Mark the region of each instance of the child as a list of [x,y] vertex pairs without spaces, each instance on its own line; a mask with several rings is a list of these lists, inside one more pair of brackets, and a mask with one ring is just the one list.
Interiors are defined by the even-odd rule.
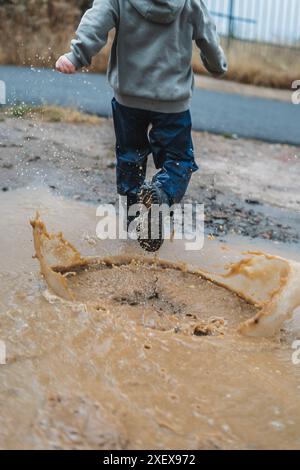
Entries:
[[[153,204],[171,204],[179,203],[185,194],[192,174],[198,169],[194,159],[193,146],[191,134],[191,117],[189,109],[193,86],[193,75],[191,63],[194,39],[201,52],[201,58],[207,70],[216,76],[224,74],[227,69],[226,59],[220,45],[215,26],[210,17],[206,6],[202,0],[95,0],[92,8],[85,13],[78,28],[76,39],[71,42],[71,52],[59,58],[56,64],[57,70],[63,73],[73,73],[82,67],[89,66],[93,57],[103,48],[107,41],[109,31],[115,28],[116,34],[112,48],[108,72],[108,79],[114,91],[112,105],[116,139],[117,169],[117,188],[119,194],[127,196],[127,208],[138,202],[145,205],[150,210]],[[147,158],[151,152],[153,156],[155,165],[159,171],[150,183],[145,183]],[[141,244],[150,251],[156,251],[162,244],[161,230],[158,241],[147,240],[146,245],[142,239]]]

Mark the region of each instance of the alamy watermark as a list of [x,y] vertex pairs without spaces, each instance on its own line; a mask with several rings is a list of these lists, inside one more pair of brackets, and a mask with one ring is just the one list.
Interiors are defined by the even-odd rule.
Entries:
[[292,361],[293,365],[300,365],[300,340],[295,340],[292,345],[292,349],[295,350],[293,354],[292,355]]
[[[100,218],[96,230],[97,237],[102,240],[123,240],[145,238],[158,239],[161,227],[163,227],[163,238],[166,240],[185,240],[185,249],[188,251],[199,250],[203,248],[204,244],[204,205],[196,203],[182,204],[175,204],[171,206],[165,205],[152,205],[150,214],[145,206],[138,204],[132,205],[128,210],[128,215],[126,204],[127,198],[119,195],[119,202],[118,207],[112,204],[108,204],[100,205],[97,209],[96,215]],[[127,227],[127,215],[132,219]],[[161,225],[157,222],[161,219]]]
[[4,341],[0,340],[0,365],[5,365],[6,363],[6,343]]
[[297,80],[292,83],[292,89],[295,90],[292,94],[292,103],[296,105],[299,105],[300,103],[300,80]]
[[6,103],[6,85],[4,81],[0,80],[0,105],[5,105]]

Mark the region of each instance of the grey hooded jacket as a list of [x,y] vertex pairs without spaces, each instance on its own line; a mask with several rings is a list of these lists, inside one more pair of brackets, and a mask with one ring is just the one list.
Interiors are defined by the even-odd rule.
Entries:
[[92,59],[106,44],[109,31],[115,28],[116,34],[112,48],[108,72],[109,82],[114,90],[117,101],[126,106],[154,111],[170,113],[184,111],[189,108],[194,82],[191,63],[194,39],[201,52],[201,58],[208,71],[215,75],[221,75],[227,71],[226,59],[220,44],[216,29],[203,0],[95,0],[92,8],[85,13],[76,32],[76,37],[71,44],[71,52],[66,55],[78,69],[90,65]]

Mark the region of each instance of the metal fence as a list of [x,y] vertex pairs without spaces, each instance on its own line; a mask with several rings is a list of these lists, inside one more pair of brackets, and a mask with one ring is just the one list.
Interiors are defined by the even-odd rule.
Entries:
[[227,38],[228,45],[230,45],[231,38],[254,43],[259,43],[290,48],[300,49],[300,0],[206,0],[206,3],[217,25],[218,30],[221,35]]

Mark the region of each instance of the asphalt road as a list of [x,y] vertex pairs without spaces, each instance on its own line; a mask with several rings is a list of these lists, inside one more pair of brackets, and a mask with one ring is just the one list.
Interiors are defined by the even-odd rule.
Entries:
[[[219,134],[234,135],[241,137],[252,138],[272,142],[300,145],[300,105],[278,101],[205,90],[195,89],[192,104],[193,126],[194,130],[208,131]],[[0,66],[0,80],[5,81],[7,94],[7,104],[11,105],[23,102],[32,105],[48,104],[75,107],[84,111],[102,116],[111,116],[110,102],[112,97],[112,92],[104,75],[81,73],[71,76],[63,75],[48,69],[32,69],[23,67],[5,66]]]

